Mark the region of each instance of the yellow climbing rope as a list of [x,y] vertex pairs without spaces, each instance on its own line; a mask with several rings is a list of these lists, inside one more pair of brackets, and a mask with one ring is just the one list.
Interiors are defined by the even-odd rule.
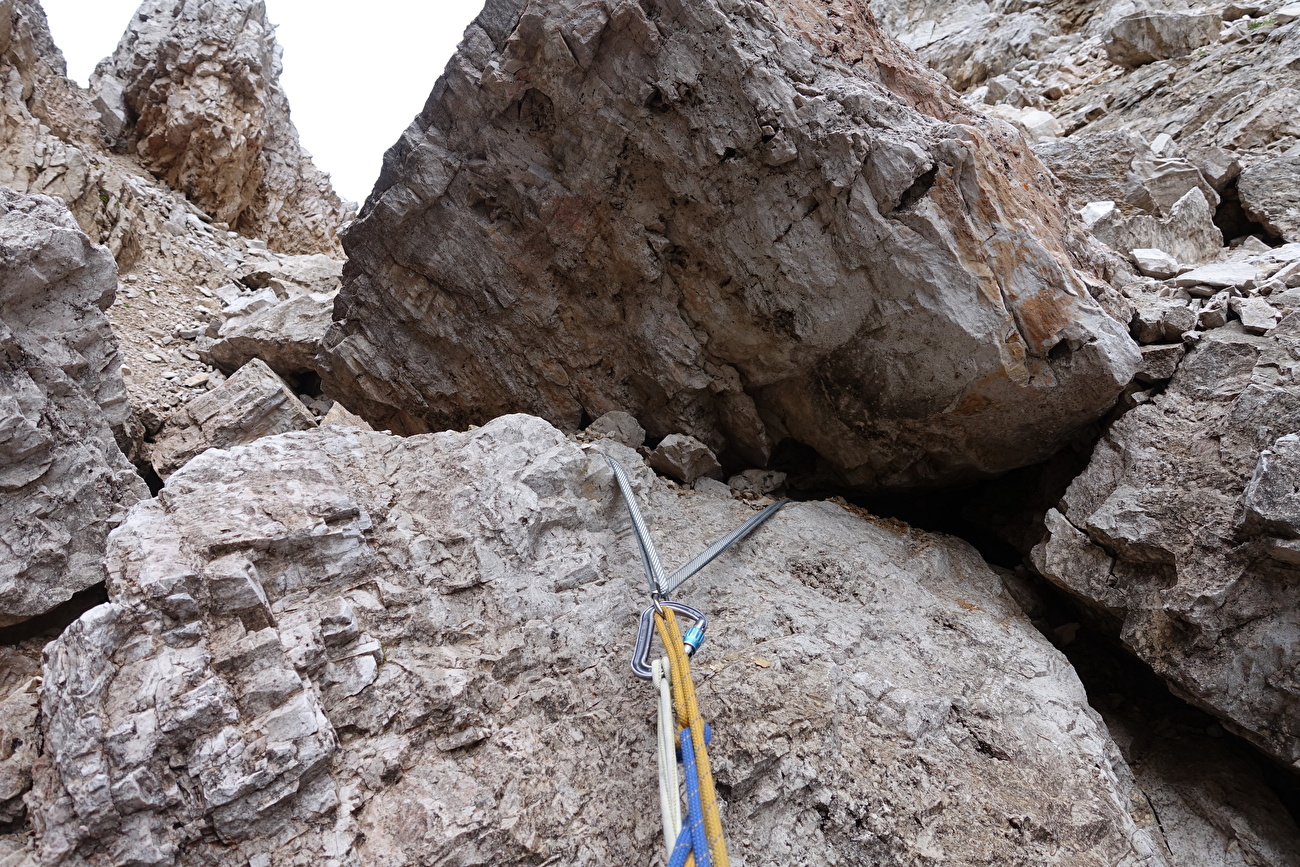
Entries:
[[675,710],[680,728],[689,728],[695,750],[705,831],[712,867],[730,867],[710,763],[706,747],[705,724],[698,707],[688,656],[676,618],[671,608],[664,606],[655,614],[655,625],[670,660],[670,672]]

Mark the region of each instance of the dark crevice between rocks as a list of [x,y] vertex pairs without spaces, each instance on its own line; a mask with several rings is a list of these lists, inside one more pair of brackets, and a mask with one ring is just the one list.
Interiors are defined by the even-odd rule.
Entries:
[[[1059,503],[1071,482],[1084,471],[1102,434],[1123,411],[1118,406],[1110,417],[1080,433],[1067,449],[1043,463],[1013,471],[995,479],[932,491],[868,495],[832,486],[817,488],[792,486],[788,494],[796,499],[823,499],[836,495],[881,517],[896,519],[923,530],[958,537],[970,543],[1003,576],[1009,591],[1041,633],[1064,653],[1074,667],[1093,707],[1143,730],[1154,726],[1158,737],[1208,736],[1223,741],[1227,748],[1259,771],[1259,777],[1300,826],[1300,779],[1242,738],[1224,729],[1214,717],[1173,694],[1162,679],[1120,644],[1117,623],[1109,622],[1082,603],[1035,573],[1027,561],[1027,553],[1046,536],[1044,514]],[[818,478],[816,452],[803,445],[787,441],[778,448],[773,461],[807,479]]]
[[936,180],[938,168],[936,167],[920,175],[901,196],[896,210],[905,210],[919,201],[928,194]]
[[164,480],[160,477],[150,462],[146,461],[141,461],[133,465],[137,473],[145,482],[149,490],[152,497],[157,497],[159,493],[163,488],[165,484]]
[[1234,178],[1220,194],[1220,201],[1212,221],[1222,232],[1225,244],[1232,245],[1240,240],[1250,236],[1255,236],[1271,246],[1280,246],[1284,240],[1269,232],[1263,225],[1251,219],[1242,207],[1237,187],[1237,182]]
[[292,373],[283,377],[295,395],[305,395],[311,398],[319,397],[322,393],[322,382],[318,373],[314,370],[306,370]]
[[1039,605],[1030,617],[1034,624],[1070,661],[1085,689],[1090,705],[1107,717],[1120,716],[1131,726],[1149,728],[1155,737],[1206,736],[1223,742],[1225,749],[1259,772],[1260,778],[1296,822],[1300,826],[1300,779],[1246,740],[1226,730],[1215,717],[1172,693],[1164,680],[1124,648],[1115,633],[1065,591],[1027,570],[1022,570],[1017,574],[1028,582]]
[[40,638],[43,643],[54,640],[72,623],[87,611],[108,601],[106,585],[102,583],[76,594],[68,600],[47,613],[11,626],[0,628],[0,646],[14,646]]

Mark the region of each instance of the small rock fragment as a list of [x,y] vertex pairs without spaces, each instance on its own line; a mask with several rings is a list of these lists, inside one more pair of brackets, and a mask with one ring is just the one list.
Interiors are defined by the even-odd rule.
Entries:
[[739,495],[748,493],[761,496],[769,494],[784,485],[786,480],[786,474],[778,471],[757,469],[750,469],[731,477],[728,482],[730,490]]
[[1189,289],[1201,285],[1217,288],[1239,287],[1256,278],[1257,270],[1253,264],[1237,262],[1209,264],[1199,267],[1173,278],[1172,283],[1176,287]]
[[1242,508],[1237,523],[1246,532],[1252,534],[1270,534],[1292,539],[1300,539],[1300,435],[1288,434],[1277,439],[1270,448],[1260,452],[1253,474],[1242,496]]
[[1146,276],[1163,279],[1175,276],[1178,272],[1178,263],[1173,257],[1163,251],[1155,248],[1140,248],[1132,251],[1132,255],[1139,272]]
[[1100,220],[1116,211],[1116,203],[1113,201],[1090,202],[1082,208],[1079,213],[1086,227],[1091,227]]
[[355,428],[360,430],[369,431],[374,430],[365,420],[349,411],[338,402],[334,402],[329,410],[320,421],[320,426],[331,425],[338,425]]
[[1229,309],[1229,296],[1225,291],[1209,299],[1203,309],[1197,312],[1197,329],[1206,330],[1222,327],[1227,324]]
[[645,430],[633,416],[628,413],[620,411],[610,411],[601,416],[586,428],[586,432],[594,436],[609,438],[630,448],[636,449],[644,443],[646,434]]
[[1186,347],[1183,343],[1142,346],[1143,360],[1136,374],[1138,380],[1149,385],[1165,382],[1172,378],[1176,371],[1179,363],[1186,354]]
[[1282,25],[1288,24],[1300,19],[1300,3],[1292,3],[1274,11],[1270,16],[1277,24]]
[[718,480],[706,476],[696,480],[692,487],[695,491],[715,496],[728,498],[732,498],[732,489],[726,484]]
[[665,438],[651,454],[647,462],[656,471],[684,484],[691,485],[700,477],[721,479],[722,468],[713,452],[703,443],[692,436],[673,434]]
[[1274,328],[1279,322],[1281,317],[1277,309],[1262,297],[1250,297],[1248,298],[1233,298],[1230,303],[1230,307],[1240,318],[1243,326],[1249,333],[1262,334]]
[[1130,330],[1135,340],[1141,344],[1180,343],[1184,333],[1193,329],[1196,324],[1196,315],[1183,300],[1143,296],[1135,300],[1135,310]]

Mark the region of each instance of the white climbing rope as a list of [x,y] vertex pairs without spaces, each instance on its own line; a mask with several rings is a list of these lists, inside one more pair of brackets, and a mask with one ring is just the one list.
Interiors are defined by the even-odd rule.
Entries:
[[682,827],[682,815],[679,772],[676,754],[675,725],[670,686],[670,664],[667,656],[652,661],[653,683],[658,692],[658,754],[659,788],[666,858],[670,860]]

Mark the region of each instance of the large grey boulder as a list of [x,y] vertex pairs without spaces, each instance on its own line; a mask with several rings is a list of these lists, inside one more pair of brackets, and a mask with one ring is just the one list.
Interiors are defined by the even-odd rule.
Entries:
[[1289,242],[1300,242],[1300,149],[1293,154],[1262,162],[1243,171],[1238,181],[1238,191],[1244,211],[1253,219],[1262,224],[1271,232]]
[[315,293],[302,293],[243,316],[231,317],[219,327],[217,337],[208,350],[215,365],[228,373],[238,369],[253,359],[260,359],[285,378],[314,371],[319,344],[332,322],[335,296]]
[[261,437],[315,427],[317,422],[311,413],[267,364],[259,359],[249,361],[216,388],[191,401],[179,409],[166,420],[150,450],[151,463],[159,476],[165,479],[198,454],[213,448],[225,448],[251,442]]
[[[158,499],[138,505],[111,538],[109,603],[87,613],[46,650],[42,704],[44,745],[28,800],[40,863],[225,864],[649,864],[662,855],[654,767],[653,690],[628,668],[637,614],[648,603],[627,516],[601,451],[611,451],[628,466],[666,563],[680,563],[754,512],[741,502],[678,490],[657,479],[633,452],[607,440],[582,448],[540,419],[509,415],[472,432],[403,437],[328,427],[198,456],[172,478]],[[679,598],[712,614],[708,643],[696,657],[701,705],[715,732],[712,753],[734,863],[830,864],[1168,864],[1160,831],[1068,663],[1031,625],[973,549],[956,540],[868,522],[832,503],[793,504],[686,586]]]
[[317,254],[282,257],[245,270],[238,282],[223,288],[223,320],[214,326],[215,334],[206,349],[214,365],[229,373],[235,371],[254,358],[260,358],[280,376],[290,378],[315,371],[319,344],[332,322],[334,303],[341,281],[343,261]]
[[1296,367],[1300,346],[1300,316],[1290,315],[1265,336],[1247,333],[1237,321],[1206,334],[1180,364],[1168,387],[1115,422],[1100,442],[1086,471],[1072,483],[1058,508],[1048,512],[1048,538],[1033,551],[1033,563],[1042,574],[1079,597],[1113,623],[1127,646],[1182,694],[1286,764],[1300,762],[1300,691],[1294,679],[1300,622],[1299,540],[1300,515],[1290,515],[1296,500],[1285,494],[1295,475],[1292,433],[1300,429],[1300,401]]
[[117,271],[109,251],[91,244],[61,202],[43,196],[24,196],[0,187],[0,625],[8,625],[47,612],[80,591],[102,582],[105,536],[121,511],[149,492],[119,448],[112,428],[124,425],[128,411],[117,345],[104,312],[114,299]]
[[264,239],[275,249],[288,253],[314,253],[338,251],[337,233],[347,212],[325,176],[301,148],[279,80],[282,54],[262,0],[144,0],[114,52],[97,67],[91,85],[102,104],[115,106],[126,123],[121,145],[129,148],[155,176],[215,217],[246,236]]
[[461,427],[516,410],[533,412],[569,430],[614,408],[635,414],[653,439],[680,432],[703,441],[728,465],[762,466],[785,437],[813,447],[843,479],[869,488],[932,484],[991,473],[1041,459],[1110,405],[1137,365],[1137,348],[1089,295],[1107,288],[1082,262],[1097,254],[1047,187],[1041,165],[1008,126],[965,113],[944,87],[886,39],[860,0],[832,20],[810,6],[668,1],[650,18],[639,3],[495,2],[471,27],[423,111],[388,155],[380,181],[346,243],[351,258],[321,358],[327,390],[377,424],[400,432]]
[[1182,57],[1205,45],[1217,41],[1222,19],[1220,13],[1205,11],[1178,11],[1151,9],[1137,12],[1123,17],[1112,27],[1105,42],[1106,53],[1113,63],[1128,67],[1135,67],[1158,60]]

